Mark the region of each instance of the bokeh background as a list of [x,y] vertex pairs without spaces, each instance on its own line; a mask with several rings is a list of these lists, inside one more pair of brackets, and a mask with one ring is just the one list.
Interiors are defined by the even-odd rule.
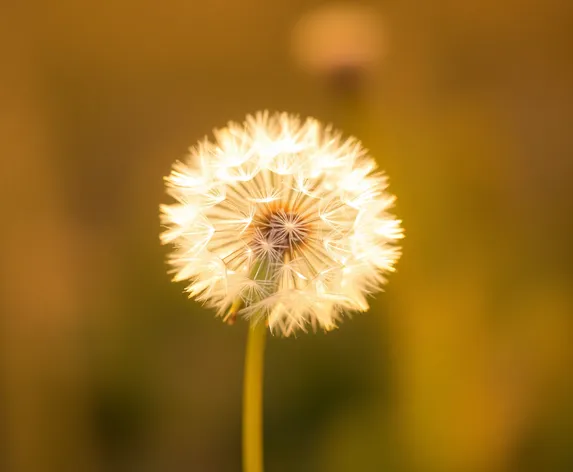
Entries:
[[352,5],[300,0],[39,1],[25,0],[0,4],[0,183],[2,218],[0,237],[0,415],[0,470],[10,472],[127,472],[240,471],[241,381],[246,324],[227,326],[182,294],[183,285],[170,283],[164,262],[167,249],[159,246],[158,205],[165,201],[162,178],[189,146],[229,120],[265,108],[315,116],[360,137],[388,173],[406,231],[404,255],[384,294],[373,300],[370,312],[345,321],[338,331],[271,339],[267,348],[265,399],[266,466],[268,471],[455,472],[565,472],[573,470],[573,6],[570,0],[392,0]]

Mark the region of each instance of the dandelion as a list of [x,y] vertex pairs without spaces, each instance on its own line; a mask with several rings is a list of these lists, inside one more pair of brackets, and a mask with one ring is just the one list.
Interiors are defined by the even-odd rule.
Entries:
[[227,127],[214,131],[215,141],[206,140],[193,147],[184,162],[177,162],[166,180],[168,192],[177,203],[161,206],[161,221],[165,228],[160,240],[175,246],[169,258],[175,281],[187,281],[188,295],[212,307],[230,324],[238,317],[251,321],[245,361],[243,408],[243,460],[245,472],[262,472],[262,377],[264,344],[267,330],[287,336],[310,328],[328,331],[334,328],[344,312],[368,310],[368,296],[380,290],[401,254],[396,242],[403,236],[400,222],[389,212],[396,198],[386,191],[387,181],[361,143],[353,137],[344,139],[340,133],[310,117],[304,121],[292,115],[263,112],[247,118],[243,125],[231,122]]
[[265,321],[271,331],[287,335],[306,328],[332,330],[346,311],[367,311],[367,296],[379,290],[385,280],[385,273],[392,270],[400,254],[395,242],[403,236],[400,222],[389,211],[396,199],[386,191],[387,181],[360,142],[353,138],[342,139],[341,134],[311,118],[301,121],[293,115],[263,112],[247,118],[243,125],[234,123],[215,131],[215,142],[205,140],[193,148],[185,161],[176,163],[166,181],[169,193],[178,203],[161,206],[162,222],[167,228],[161,237],[163,243],[172,243],[175,247],[169,259],[177,281],[188,281],[187,291],[190,296],[215,308],[224,319],[231,322],[238,316],[257,321]]
[[364,79],[376,71],[389,49],[388,31],[384,20],[376,9],[357,2],[328,2],[308,11],[294,26],[291,37],[291,52],[296,64],[311,74],[323,79],[338,87],[343,86],[351,89],[360,85]]

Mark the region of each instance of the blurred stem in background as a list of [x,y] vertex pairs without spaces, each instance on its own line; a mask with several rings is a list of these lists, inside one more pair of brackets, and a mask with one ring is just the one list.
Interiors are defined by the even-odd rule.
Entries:
[[331,111],[333,119],[337,127],[344,130],[346,135],[354,135],[360,139],[364,139],[363,126],[365,118],[365,104],[362,98],[362,71],[351,68],[338,69],[329,76],[327,85],[329,94],[329,107]]
[[243,412],[243,472],[263,472],[263,416],[262,411],[263,389],[263,372],[265,343],[267,327],[263,321],[253,320],[249,328],[247,340],[244,373]]

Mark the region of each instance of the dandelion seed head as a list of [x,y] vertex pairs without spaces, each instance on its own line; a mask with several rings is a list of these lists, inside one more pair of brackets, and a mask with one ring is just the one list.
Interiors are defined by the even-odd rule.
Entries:
[[349,138],[311,118],[301,121],[298,117],[284,113],[261,112],[247,118],[243,124],[231,123],[225,128],[215,130],[213,141],[205,140],[193,147],[185,160],[176,163],[166,180],[167,192],[176,202],[161,206],[162,242],[174,246],[168,260],[176,281],[186,281],[188,295],[216,309],[219,315],[264,320],[273,332],[289,335],[300,330],[333,329],[344,312],[368,310],[367,296],[380,290],[385,281],[385,273],[392,271],[401,253],[396,241],[403,237],[401,224],[390,212],[395,198],[387,192],[387,180],[358,140]]

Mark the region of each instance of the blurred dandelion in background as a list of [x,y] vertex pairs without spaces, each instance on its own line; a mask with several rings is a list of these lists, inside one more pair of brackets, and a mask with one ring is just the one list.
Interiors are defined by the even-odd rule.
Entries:
[[293,29],[291,37],[291,53],[296,63],[311,75],[326,79],[337,87],[352,89],[360,85],[361,81],[380,64],[381,59],[386,56],[388,48],[388,38],[384,23],[377,10],[370,7],[349,2],[327,3],[309,11],[299,20]]

